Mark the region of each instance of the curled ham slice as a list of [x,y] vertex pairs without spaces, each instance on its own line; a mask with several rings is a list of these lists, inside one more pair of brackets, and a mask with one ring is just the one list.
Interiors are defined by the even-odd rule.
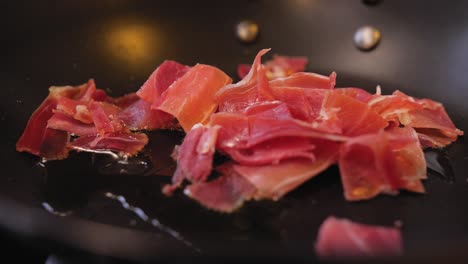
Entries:
[[463,131],[457,129],[451,120],[442,104],[428,99],[416,99],[405,94],[399,91],[395,91],[392,95],[376,97],[369,101],[368,104],[385,119],[391,121],[415,128],[418,133],[421,143],[425,147],[433,147],[438,148],[443,147],[455,141],[457,137],[463,135]]
[[336,73],[332,72],[328,77],[314,73],[304,72],[297,72],[287,77],[279,78],[270,81],[269,83],[271,87],[293,87],[304,88],[325,89],[334,89],[336,82]]
[[400,230],[396,228],[370,225],[355,223],[349,220],[337,218],[330,216],[322,223],[319,229],[317,240],[315,246],[316,255],[324,259],[347,259],[351,258],[401,256],[403,253],[403,247],[402,236]]
[[[305,57],[279,56],[281,55],[274,54],[272,60],[268,61],[264,65],[266,69],[266,75],[268,79],[272,79],[289,76],[290,75],[297,72],[303,72],[307,63],[308,63],[308,59]],[[248,74],[251,67],[250,65],[240,64],[237,69],[238,76],[242,79]]]
[[219,112],[236,112],[241,111],[253,104],[261,100],[271,100],[273,99],[265,73],[263,66],[261,63],[261,57],[270,50],[268,49],[262,49],[256,56],[249,72],[242,80],[234,84],[226,85],[215,94],[215,99],[219,106]]
[[166,194],[170,194],[177,188],[178,188],[185,179],[191,182],[201,182],[206,181],[212,170],[213,157],[215,152],[215,146],[220,126],[206,127],[199,124],[193,127],[187,134],[182,144],[176,148],[174,155],[177,162],[177,167],[172,180],[172,185],[168,185],[164,187],[163,192]]

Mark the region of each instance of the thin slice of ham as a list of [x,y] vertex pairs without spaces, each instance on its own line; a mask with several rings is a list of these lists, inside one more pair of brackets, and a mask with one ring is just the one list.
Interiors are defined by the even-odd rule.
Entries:
[[129,157],[138,154],[148,142],[148,138],[146,134],[140,133],[133,133],[120,131],[116,132],[108,133],[102,136],[96,135],[84,136],[80,137],[69,144],[70,148],[79,151],[93,152],[110,151],[116,152],[123,156],[127,156]]
[[101,102],[111,107],[113,99],[106,94],[103,90],[95,88],[97,87],[93,79],[90,79],[87,83],[77,87],[77,93],[73,96],[61,96],[57,98],[57,111],[67,114],[71,116],[75,119],[80,121],[84,123],[91,124],[93,123],[93,119],[89,110],[89,104],[93,102]]
[[218,178],[208,182],[197,182],[185,188],[184,193],[191,198],[197,201],[207,208],[222,212],[230,213],[241,207],[245,201],[251,200],[256,191],[255,187],[243,177],[239,175],[233,170],[231,166],[227,164],[216,169],[224,173]]
[[193,127],[187,134],[182,144],[178,147],[177,147],[174,155],[177,162],[177,167],[172,180],[172,185],[168,185],[164,187],[163,192],[168,195],[169,195],[177,188],[181,185],[184,180],[187,180],[191,182],[204,182],[211,173],[213,164],[213,158],[215,151],[215,146],[220,126],[207,127],[199,124]]
[[256,56],[249,72],[242,80],[237,83],[228,85],[225,86],[216,93],[215,98],[216,101],[219,105],[219,112],[237,112],[245,110],[249,106],[261,100],[271,100],[273,99],[266,76],[265,71],[261,62],[261,57],[270,50],[268,49],[262,49]]
[[334,89],[336,82],[336,73],[332,72],[328,77],[314,73],[306,72],[297,72],[287,77],[277,78],[269,82],[271,87],[293,87],[304,88],[325,89]]
[[406,125],[413,127],[417,131],[422,144],[425,147],[429,147],[438,148],[443,147],[455,141],[458,137],[464,135],[463,131],[456,128],[442,104],[429,99],[418,99],[417,102],[422,105],[422,109],[414,110],[409,112],[409,123]]
[[254,185],[257,190],[254,196],[256,200],[263,199],[277,200],[303,183],[317,175],[326,169],[336,161],[338,153],[339,144],[335,142],[318,140],[314,144],[316,148],[314,161],[307,159],[291,159],[282,161],[278,164],[272,165],[255,166],[241,165],[239,164],[233,165],[233,169],[240,175]]
[[57,106],[58,99],[63,97],[72,98],[81,94],[86,88],[87,83],[77,87],[67,86],[60,86],[62,87],[53,86],[49,88],[49,95],[34,112],[29,119],[25,129],[16,144],[16,150],[20,152],[27,152],[45,159],[50,160],[63,159],[68,156],[68,150],[66,147],[69,136],[67,132],[55,130],[47,127],[47,123],[54,113]]
[[112,133],[124,130],[124,126],[118,118],[117,115],[120,111],[120,108],[112,104],[101,102],[91,102],[89,108],[91,115],[92,119],[98,133],[103,136],[107,133]]
[[360,88],[354,87],[348,87],[344,88],[339,88],[335,89],[335,92],[341,94],[351,97],[359,101],[364,103],[368,103],[374,96],[379,96],[377,95],[373,95],[365,90]]
[[[308,63],[308,59],[305,57],[279,56],[281,55],[274,54],[272,60],[267,61],[264,65],[267,71],[266,72],[268,79],[274,79],[282,77],[285,77],[297,72],[303,72],[307,63]],[[239,64],[237,70],[238,75],[242,80],[249,72],[251,66],[246,64]]]
[[[228,113],[222,112],[212,115],[209,125],[217,125],[221,127],[217,143],[217,148],[221,151],[229,152],[229,149],[247,149],[263,142],[285,137],[292,138],[325,139],[339,142],[346,141],[347,137],[332,133],[326,132],[328,128],[316,126],[308,123],[293,119],[287,107],[284,103],[259,104],[255,108],[251,107],[246,113]],[[262,108],[261,112],[258,108]]]
[[463,135],[463,131],[457,129],[451,120],[442,104],[428,99],[417,99],[407,95],[399,91],[396,91],[391,95],[376,97],[369,101],[368,104],[385,119],[397,123],[415,128],[418,133],[421,142],[424,147],[430,147],[441,148],[455,141],[459,136]]
[[179,79],[166,90],[163,95],[163,101],[157,109],[161,110],[174,116],[185,131],[187,132],[191,129],[193,125],[207,121],[212,113],[216,110],[217,104],[214,99],[214,95],[223,87],[232,81],[230,77],[216,67],[201,64],[197,64],[188,71],[184,76]]
[[363,200],[372,198],[381,193],[394,195],[397,194],[399,189],[403,189],[414,192],[420,193],[424,193],[424,187],[420,180],[426,178],[426,165],[421,147],[415,131],[409,127],[393,127],[375,134],[365,135],[351,139],[344,144],[340,150],[339,166],[345,197],[349,201]]
[[303,121],[310,122],[316,121],[320,114],[325,96],[329,93],[329,90],[323,89],[318,89],[308,88],[306,89],[298,87],[278,87],[272,86],[271,89],[273,95],[276,100],[286,103],[290,111],[294,118],[298,119]]
[[[158,66],[156,70],[152,73],[148,79],[136,93],[140,98],[151,104],[155,104],[160,98],[163,92],[167,90],[175,81],[181,77],[186,74],[190,67],[171,60],[166,60]],[[154,106],[157,107],[157,105]]]
[[398,228],[362,224],[356,223],[346,219],[342,219],[331,216],[324,220],[319,229],[315,247],[315,252],[320,258],[327,259],[340,259],[359,258],[379,257],[400,256],[403,254],[403,244],[401,232]]
[[293,158],[300,158],[307,159],[311,161],[315,161],[315,156],[313,152],[315,148],[313,141],[304,137],[280,137],[262,142],[249,148],[223,148],[224,152],[233,160],[244,165],[254,165],[252,166],[278,164],[283,160]]
[[87,124],[75,119],[68,115],[61,112],[56,112],[48,119],[47,123],[47,127],[50,128],[63,131],[68,132],[75,136],[79,136],[96,135],[97,133],[96,127],[92,124]]
[[123,109],[117,114],[118,119],[122,121],[128,129],[133,131],[144,130],[167,129],[173,129],[178,127],[178,126],[173,116],[162,111],[153,109],[151,108],[151,104],[144,100],[140,98],[133,93],[116,99],[116,104]]
[[341,127],[343,135],[350,136],[357,136],[376,132],[384,128],[388,125],[388,122],[366,104],[352,97],[340,93],[335,90],[326,95],[321,111],[321,119],[324,120],[334,122]]

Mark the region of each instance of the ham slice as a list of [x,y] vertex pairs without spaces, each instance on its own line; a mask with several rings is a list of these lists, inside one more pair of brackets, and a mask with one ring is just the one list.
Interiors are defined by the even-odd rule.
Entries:
[[315,161],[315,156],[313,152],[315,148],[313,141],[304,137],[280,137],[262,142],[249,148],[223,148],[224,152],[233,160],[241,164],[254,166],[263,165],[279,164],[283,160],[293,158],[300,158],[307,159],[311,161]]
[[87,83],[77,87],[76,95],[72,96],[61,96],[57,97],[57,111],[67,114],[71,116],[75,119],[88,124],[92,124],[93,120],[90,112],[88,108],[91,102],[100,102],[104,103],[110,107],[113,100],[101,89],[97,89],[94,80],[90,79]]
[[326,169],[337,160],[339,144],[335,142],[317,140],[314,145],[316,147],[315,156],[315,160],[303,159],[293,159],[285,160],[277,164],[272,165],[254,166],[243,165],[237,164],[233,166],[235,171],[254,185],[257,190],[254,196],[257,199],[266,199],[277,200],[306,181],[317,175]]
[[249,106],[261,100],[271,100],[273,99],[265,73],[265,71],[261,62],[261,57],[270,50],[268,49],[262,49],[256,56],[249,73],[240,81],[238,83],[225,86],[216,93],[215,98],[219,105],[219,112],[236,112],[245,110]]
[[210,115],[216,110],[217,104],[214,99],[214,94],[223,87],[232,81],[230,77],[220,70],[211,66],[201,64],[197,64],[188,71],[184,76],[179,79],[166,90],[163,95],[164,100],[157,109],[168,113],[176,117],[179,123],[187,133],[196,123],[202,123],[208,120]]
[[87,124],[75,119],[70,116],[60,112],[56,112],[48,119],[47,123],[47,127],[50,128],[63,131],[68,132],[75,136],[79,136],[96,135],[97,133],[96,127],[92,124]]
[[[297,72],[303,72],[308,61],[307,57],[300,57],[282,56],[274,54],[272,60],[268,61],[264,65],[266,69],[266,75],[268,79],[272,79],[289,76],[290,75]],[[239,64],[237,70],[238,75],[242,80],[246,76],[251,68],[251,66],[244,64]]]
[[69,147],[75,150],[81,151],[94,152],[111,151],[119,153],[122,156],[126,156],[128,157],[136,155],[148,142],[148,138],[146,134],[140,133],[135,133],[125,132],[119,131],[121,132],[116,132],[108,133],[103,136],[95,135],[86,136],[82,136],[70,143]]
[[229,213],[234,211],[242,206],[244,202],[251,199],[255,193],[256,189],[251,183],[244,178],[233,171],[231,166],[225,165],[218,169],[224,174],[218,178],[209,182],[198,182],[186,187],[184,193],[191,198],[197,201],[207,208],[218,211]]
[[399,91],[395,91],[392,95],[376,97],[369,101],[369,105],[385,119],[397,123],[415,128],[424,147],[432,147],[441,148],[455,141],[457,137],[463,135],[463,131],[456,128],[444,108],[442,104],[428,99],[416,99],[405,94]]
[[154,104],[154,108],[158,107],[157,102],[159,101],[162,94],[165,91],[178,79],[184,75],[189,71],[190,67],[171,60],[166,60],[152,73],[148,79],[136,93],[140,98],[151,104]]
[[172,129],[177,128],[177,124],[173,116],[162,111],[153,109],[151,108],[151,104],[144,100],[140,98],[133,93],[125,96],[121,98],[116,99],[116,104],[123,109],[117,114],[119,120],[123,122],[127,128],[133,131],[138,130]]
[[198,124],[191,129],[180,146],[176,148],[174,155],[177,162],[177,168],[172,179],[172,185],[165,186],[163,192],[166,194],[170,194],[177,188],[178,188],[185,179],[191,182],[205,182],[212,170],[213,156],[215,152],[215,146],[219,129],[219,126],[207,127]]
[[381,193],[396,195],[399,189],[403,189],[414,192],[420,193],[424,193],[424,187],[420,180],[426,178],[426,165],[423,153],[415,131],[409,127],[393,127],[375,134],[361,136],[351,139],[344,144],[340,151],[339,165],[342,182],[346,199],[350,201],[369,199],[374,197]]
[[380,96],[378,95],[373,95],[366,91],[360,88],[352,87],[349,87],[345,88],[339,88],[335,89],[336,94],[337,93],[351,97],[359,101],[364,103],[368,103],[374,96]]
[[323,120],[336,123],[342,130],[342,134],[348,136],[357,136],[376,132],[384,128],[388,125],[388,122],[366,104],[349,96],[334,91],[327,94],[323,104],[320,118]]
[[328,77],[314,73],[304,72],[297,72],[287,77],[277,78],[269,82],[271,87],[294,87],[303,88],[326,89],[334,89],[336,82],[336,72],[331,73]]
[[86,88],[86,84],[77,87],[67,86],[59,87],[55,86],[50,87],[48,96],[35,111],[31,116],[23,132],[16,145],[16,150],[20,152],[27,152],[45,159],[50,160],[63,159],[68,156],[68,150],[66,147],[69,136],[67,132],[60,131],[47,127],[47,123],[54,113],[54,111],[57,107],[58,99],[63,97],[72,98],[80,95]]
[[124,126],[117,117],[117,113],[121,110],[119,108],[111,104],[107,104],[100,102],[92,102],[89,107],[89,110],[91,114],[92,119],[98,133],[103,136],[107,133],[111,133],[123,130]]
[[265,108],[265,104],[259,105],[263,111],[250,107],[246,114],[240,113],[226,113],[222,112],[212,115],[209,125],[217,125],[221,127],[217,143],[217,148],[221,151],[230,153],[230,149],[247,149],[261,143],[280,138],[292,138],[325,139],[340,142],[347,140],[347,137],[331,133],[320,130],[320,127],[315,125],[293,119],[288,109],[284,103],[269,103],[269,109]]
[[317,240],[315,246],[315,251],[318,256],[324,259],[347,259],[352,258],[401,256],[403,253],[402,236],[400,230],[396,228],[359,224],[346,219],[341,219],[330,216],[322,224],[319,229]]

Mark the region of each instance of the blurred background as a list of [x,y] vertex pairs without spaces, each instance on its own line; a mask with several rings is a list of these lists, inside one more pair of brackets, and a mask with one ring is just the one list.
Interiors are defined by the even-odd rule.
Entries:
[[[3,1],[0,5],[2,26],[1,59],[2,99],[0,105],[1,141],[0,159],[3,165],[0,181],[0,238],[5,252],[20,260],[28,258],[29,263],[103,263],[113,263],[119,259],[139,260],[174,254],[191,255],[180,243],[166,241],[165,235],[144,224],[130,212],[123,210],[118,202],[102,198],[105,191],[124,195],[128,201],[144,209],[150,216],[157,217],[199,245],[206,246],[210,255],[225,247],[232,247],[225,255],[231,255],[238,250],[239,257],[274,252],[270,257],[299,258],[316,262],[312,247],[318,225],[330,212],[368,222],[391,225],[396,218],[405,221],[405,249],[409,252],[407,262],[413,257],[435,262],[444,259],[467,260],[468,216],[464,202],[468,196],[466,153],[467,147],[462,138],[444,153],[453,173],[452,184],[436,177],[427,182],[429,194],[422,198],[408,195],[395,199],[383,197],[358,206],[343,201],[336,168],[327,172],[331,179],[320,177],[312,185],[308,183],[279,203],[263,202],[248,205],[242,212],[230,216],[207,212],[183,197],[167,200],[158,192],[163,179],[156,177],[103,176],[88,166],[89,156],[79,155],[62,163],[51,163],[45,169],[37,165],[37,160],[23,153],[15,153],[14,146],[30,115],[47,94],[47,88],[52,85],[78,85],[94,77],[98,86],[114,96],[136,91],[163,60],[170,59],[189,65],[200,63],[215,65],[236,79],[236,66],[241,63],[250,63],[261,48],[272,48],[266,59],[275,54],[309,57],[308,70],[326,75],[337,71],[337,87],[356,86],[372,92],[380,84],[384,93],[399,89],[413,96],[431,98],[443,103],[456,125],[467,132],[468,68],[468,1],[425,1],[385,0],[381,1],[329,0],[146,1],[119,0],[83,1]],[[247,33],[238,31],[241,22],[248,22]],[[162,140],[177,142],[166,135],[160,135]],[[367,26],[372,31],[358,31]]]

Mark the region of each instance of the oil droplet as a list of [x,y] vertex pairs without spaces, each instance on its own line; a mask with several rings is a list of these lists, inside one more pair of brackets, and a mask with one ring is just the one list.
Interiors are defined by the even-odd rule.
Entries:
[[453,169],[448,156],[444,151],[440,150],[434,150],[433,149],[425,151],[425,156],[427,167],[428,174],[437,176],[441,179],[446,182],[451,183],[455,182],[455,177]]
[[55,210],[49,203],[45,202],[43,202],[42,205],[45,210],[52,214],[62,217],[70,215],[72,212],[73,211],[68,211],[62,212]]
[[114,156],[100,157],[95,157],[93,162],[98,168],[99,173],[106,175],[143,175],[152,168],[152,164],[150,159],[148,157],[140,155],[141,156],[129,157],[124,156],[116,158]]
[[125,197],[121,195],[117,195],[110,192],[106,192],[105,196],[113,200],[119,201],[123,208],[127,210],[132,212],[142,220],[147,223],[169,235],[175,239],[183,243],[187,246],[193,249],[197,252],[201,252],[201,250],[193,245],[190,241],[186,240],[180,233],[173,229],[161,223],[158,219],[154,218],[150,218],[141,208],[130,205],[127,201]]

